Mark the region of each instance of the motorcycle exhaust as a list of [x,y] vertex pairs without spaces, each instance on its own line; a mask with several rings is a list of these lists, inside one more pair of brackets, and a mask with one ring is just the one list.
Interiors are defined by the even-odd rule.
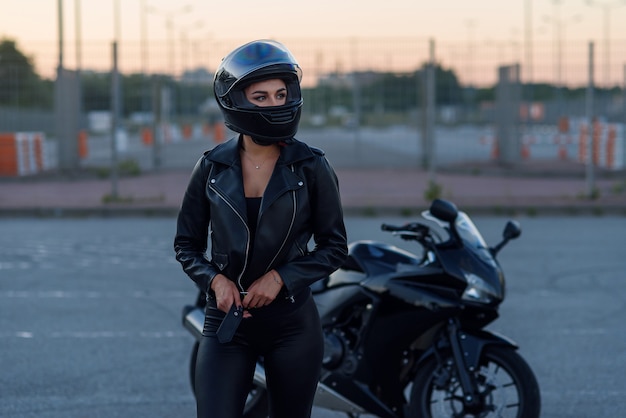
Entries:
[[[318,383],[315,396],[314,405],[326,409],[359,415],[367,412],[365,410],[322,383]],[[257,363],[254,375],[254,385],[258,387],[266,388],[266,381],[265,370],[262,364]]]
[[202,337],[202,333],[204,326],[205,314],[202,308],[188,305],[183,308],[183,326],[193,335],[196,340],[198,340]]
[[367,411],[322,383],[318,383],[314,403],[315,406],[331,410],[343,412],[352,415],[358,416],[367,412]]

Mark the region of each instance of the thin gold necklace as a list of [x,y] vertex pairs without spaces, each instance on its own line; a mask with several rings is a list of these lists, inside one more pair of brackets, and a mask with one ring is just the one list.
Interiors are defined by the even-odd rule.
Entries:
[[258,170],[259,169],[264,165],[266,161],[270,159],[270,156],[266,157],[260,164],[255,163],[251,157],[248,154],[245,149],[243,149],[243,153],[248,160],[253,164],[254,168]]

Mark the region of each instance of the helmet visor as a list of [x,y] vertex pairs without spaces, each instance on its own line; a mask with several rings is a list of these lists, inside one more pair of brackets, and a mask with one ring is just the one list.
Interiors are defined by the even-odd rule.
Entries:
[[282,67],[283,72],[295,73],[300,81],[301,77],[301,71],[295,59],[289,51],[280,43],[273,41],[265,41],[261,42],[255,41],[242,46],[237,49],[228,55],[221,64],[221,71],[216,76],[222,81],[215,84],[215,93],[220,96],[227,94],[237,82],[243,80],[247,75],[268,67],[278,66]]

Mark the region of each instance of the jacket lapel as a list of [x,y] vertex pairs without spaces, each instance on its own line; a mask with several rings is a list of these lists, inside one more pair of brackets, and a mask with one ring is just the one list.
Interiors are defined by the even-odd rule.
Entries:
[[247,215],[242,176],[241,165],[238,153],[239,145],[239,140],[235,137],[210,152],[209,159],[218,164],[214,165],[214,169],[211,172],[208,180],[218,193],[223,197],[244,220],[247,220]]
[[284,193],[304,187],[304,181],[289,168],[291,167],[281,164],[276,166],[264,193],[261,208],[261,214]]

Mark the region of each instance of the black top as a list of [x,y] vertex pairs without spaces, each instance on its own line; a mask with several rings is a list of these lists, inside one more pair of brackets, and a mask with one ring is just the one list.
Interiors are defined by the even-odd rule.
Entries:
[[[256,197],[250,198],[246,197],[247,222],[250,233],[250,243],[247,261],[249,262],[253,257],[256,238],[256,232],[259,214],[260,207],[262,199],[261,197]],[[246,289],[257,277],[250,277],[247,270],[242,277],[242,284]]]
[[[294,294],[294,298],[287,298],[284,290],[280,292],[275,301],[271,304],[265,307],[252,310],[253,316],[262,317],[284,314],[291,312],[301,306],[311,292],[308,288]],[[251,260],[254,256],[254,248],[256,244],[256,232],[262,198],[260,197],[246,197],[247,221],[248,227],[250,231],[250,248],[247,260]],[[242,283],[246,289],[258,277],[249,277],[248,272],[245,272],[242,279]]]
[[[247,219],[248,227],[250,231],[250,235],[251,249],[252,250],[255,241],[257,222],[258,224],[258,217],[261,205],[262,197],[251,197],[253,198],[246,197],[247,215]],[[250,252],[250,259],[252,256],[252,252]]]

